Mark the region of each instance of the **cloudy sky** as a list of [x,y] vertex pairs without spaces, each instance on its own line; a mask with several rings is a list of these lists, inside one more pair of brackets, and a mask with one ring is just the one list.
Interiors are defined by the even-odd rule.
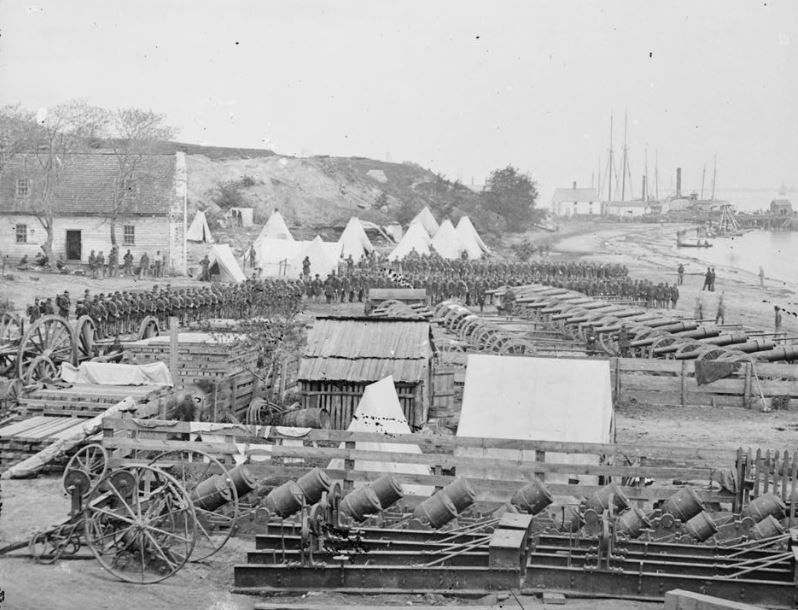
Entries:
[[686,186],[699,189],[702,167],[717,156],[719,186],[724,188],[798,186],[798,1],[777,1],[479,1],[288,0],[284,1],[132,0],[0,0],[0,104],[17,102],[34,109],[79,97],[106,107],[137,106],[163,112],[183,141],[229,146],[268,147],[284,154],[358,155],[397,161],[412,160],[454,178],[481,183],[490,170],[512,164],[534,175],[545,191],[574,182],[587,185],[608,158],[610,114],[615,113],[615,145],[621,142],[624,111],[628,113],[630,164],[637,196],[646,147],[653,181],[654,155],[658,154],[661,192],[671,188],[676,165],[684,167]]

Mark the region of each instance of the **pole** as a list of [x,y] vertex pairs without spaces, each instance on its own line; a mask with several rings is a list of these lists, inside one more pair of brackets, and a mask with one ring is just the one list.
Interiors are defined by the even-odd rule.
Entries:
[[613,116],[611,113],[610,132],[610,145],[609,150],[608,173],[608,205],[612,200],[612,182],[613,160]]
[[169,358],[169,366],[170,372],[175,389],[178,385],[178,319],[175,315],[168,318],[169,326],[170,345]]
[[621,173],[621,201],[625,201],[626,170],[627,168],[627,115],[625,112],[624,123],[624,134],[623,155]]
[[712,193],[711,200],[715,201],[716,191],[716,181],[717,161],[717,157],[715,154],[714,159],[714,163],[712,183]]
[[658,166],[658,150],[655,150],[655,196],[658,201],[659,197]]
[[703,200],[704,196],[704,189],[705,179],[706,169],[706,165],[704,164],[702,172],[701,188],[700,195],[700,199]]

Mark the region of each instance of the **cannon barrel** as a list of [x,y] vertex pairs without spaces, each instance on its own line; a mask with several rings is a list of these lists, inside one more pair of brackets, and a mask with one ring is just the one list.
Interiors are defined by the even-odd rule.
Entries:
[[747,353],[766,351],[770,350],[776,347],[776,342],[769,340],[750,340],[744,343],[735,345],[733,349]]
[[798,360],[798,346],[780,346],[767,351],[757,352],[755,355],[757,360],[764,361],[775,361],[784,360],[789,361]]
[[694,359],[703,351],[707,350],[709,346],[725,346],[743,343],[747,340],[748,336],[742,333],[722,335],[697,341],[690,341],[681,344],[676,351],[674,358],[678,360],[690,359]]
[[586,313],[579,316],[575,316],[568,312],[553,315],[549,318],[553,321],[562,320],[567,320],[566,323],[578,323],[587,320],[589,316],[600,313],[602,314],[611,313],[615,316],[615,312],[622,311],[625,309],[624,307],[607,303],[606,306],[598,308],[594,308],[591,313]]
[[[651,328],[656,328],[661,331],[679,336],[687,336],[698,328],[698,323],[694,321],[681,321],[663,325],[658,325],[650,323],[645,324]],[[632,348],[643,347],[650,345],[660,338],[663,335],[656,335],[633,341],[629,344]]]
[[[635,317],[630,320],[623,322],[618,322],[611,325],[594,327],[594,329],[597,334],[619,331],[622,324],[628,322],[634,322],[635,325],[640,325],[647,326],[649,322],[656,319],[644,316],[640,317]],[[584,324],[585,326],[589,326],[593,324],[592,322]]]
[[[720,330],[714,329],[699,328],[699,329],[685,333],[679,336],[678,339],[695,339],[693,340],[703,339],[716,336],[720,334]],[[653,349],[653,354],[658,355],[672,353],[676,351],[688,341],[680,340],[665,346],[657,347]]]

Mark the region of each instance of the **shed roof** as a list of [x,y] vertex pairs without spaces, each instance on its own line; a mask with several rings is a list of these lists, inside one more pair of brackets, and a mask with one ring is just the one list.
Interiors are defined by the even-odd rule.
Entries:
[[[62,173],[54,195],[54,208],[59,215],[108,215],[112,210],[114,189],[119,177],[118,157],[109,152],[70,154],[69,159],[64,161]],[[173,198],[175,170],[175,155],[144,155],[137,171],[137,179],[132,187],[135,192],[130,205],[125,209],[125,214],[158,215],[168,214]],[[0,212],[30,213],[42,180],[39,162],[34,154],[15,156],[7,162],[0,175]],[[30,196],[17,196],[17,179],[30,178]]]

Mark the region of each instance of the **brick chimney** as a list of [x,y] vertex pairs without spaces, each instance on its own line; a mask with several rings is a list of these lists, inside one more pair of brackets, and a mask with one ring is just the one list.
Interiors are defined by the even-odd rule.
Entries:
[[681,168],[677,168],[676,171],[676,194],[677,198],[682,196],[681,195],[681,188],[682,172]]
[[575,191],[577,187],[577,183],[575,180],[573,183],[573,188]]

